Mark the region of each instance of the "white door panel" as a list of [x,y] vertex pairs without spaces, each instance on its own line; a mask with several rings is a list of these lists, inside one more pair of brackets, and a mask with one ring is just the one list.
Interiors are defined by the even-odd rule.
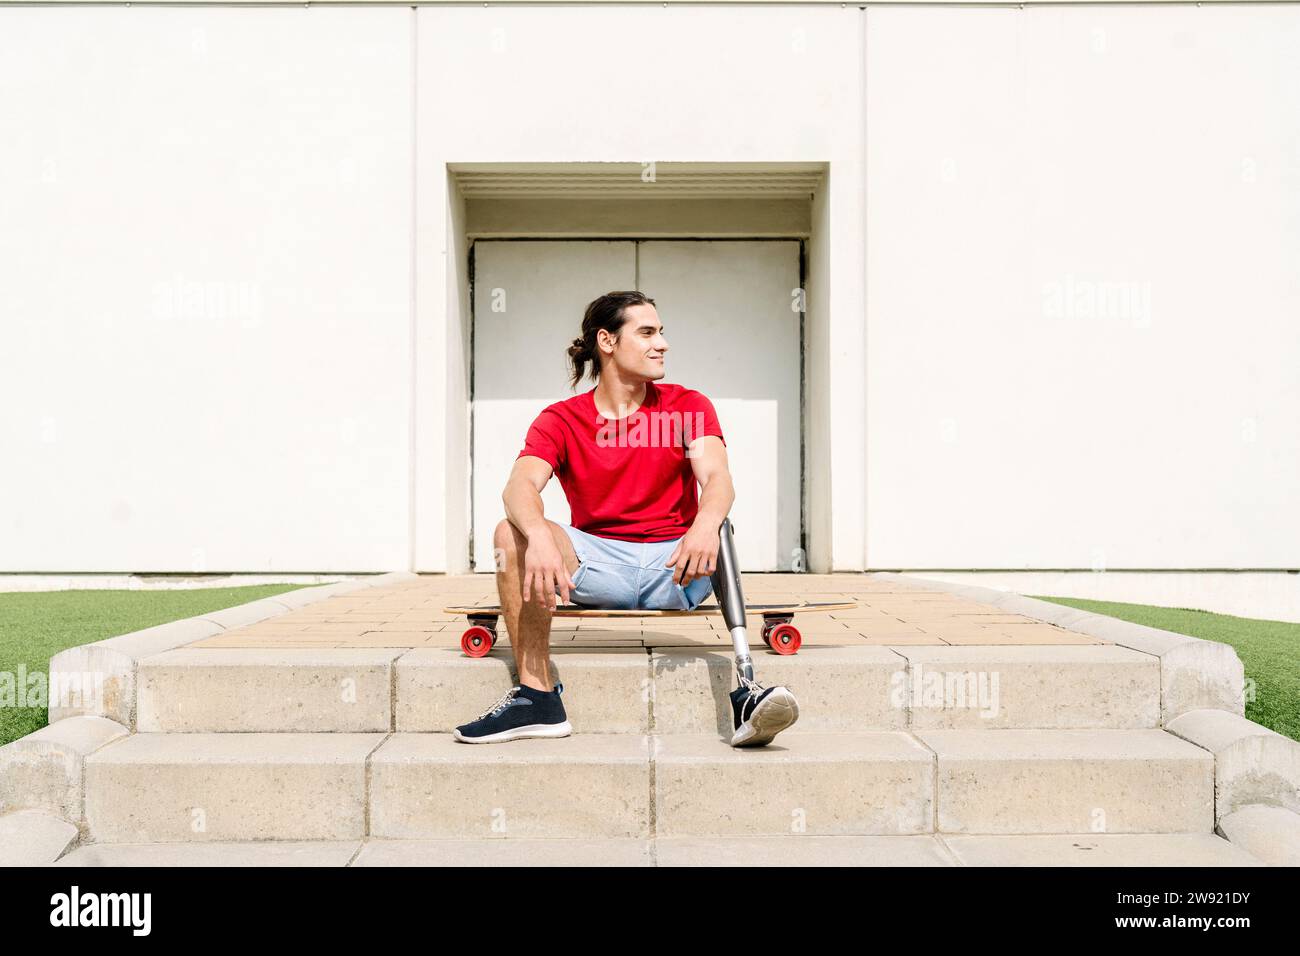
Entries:
[[789,570],[801,539],[800,313],[792,309],[793,292],[799,285],[799,244],[791,239],[748,241],[648,241],[641,243],[638,264],[639,288],[654,299],[669,343],[665,381],[683,384],[707,394],[719,412],[737,495],[731,512],[742,569],[748,571]]
[[[735,542],[742,571],[790,570],[788,548],[783,550],[781,535],[777,469],[769,464],[754,469],[745,463],[761,462],[772,453],[773,437],[778,433],[779,403],[774,400],[751,400],[710,397],[719,415],[727,445],[728,460],[736,490],[736,498],[729,515],[735,530]],[[710,390],[704,386],[688,383],[708,395]]]
[[[479,241],[475,243],[473,383],[473,562],[477,571],[493,571],[493,529],[505,515],[501,494],[531,423],[545,407],[576,393],[569,388],[567,348],[579,332],[585,305],[602,293],[635,288],[635,243],[628,241],[546,241]],[[557,477],[552,479],[542,493],[545,514],[550,520],[567,524],[572,516]],[[578,393],[593,385],[585,379],[577,388]]]

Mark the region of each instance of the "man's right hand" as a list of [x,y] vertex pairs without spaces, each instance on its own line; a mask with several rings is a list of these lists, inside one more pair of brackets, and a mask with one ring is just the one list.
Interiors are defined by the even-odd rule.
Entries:
[[554,611],[556,607],[556,591],[558,587],[564,602],[569,602],[570,588],[577,586],[571,579],[562,554],[548,532],[530,538],[525,552],[523,574],[523,600],[526,604],[532,599]]

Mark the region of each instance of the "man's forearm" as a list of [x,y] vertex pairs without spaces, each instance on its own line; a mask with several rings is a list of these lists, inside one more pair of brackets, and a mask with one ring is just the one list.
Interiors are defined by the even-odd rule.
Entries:
[[715,476],[702,488],[695,523],[716,531],[729,512],[735,497],[733,485],[729,474],[723,473]]
[[544,516],[544,506],[541,496],[530,482],[510,480],[502,496],[508,520],[530,541],[535,534],[549,534],[547,522]]

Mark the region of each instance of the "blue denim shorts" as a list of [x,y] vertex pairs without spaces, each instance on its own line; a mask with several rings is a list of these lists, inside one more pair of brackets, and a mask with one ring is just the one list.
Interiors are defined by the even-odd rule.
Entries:
[[696,578],[685,587],[673,582],[673,576],[679,569],[664,566],[682,538],[659,542],[630,542],[596,536],[567,525],[561,525],[569,536],[580,563],[572,578],[577,587],[570,589],[570,602],[587,608],[663,610],[694,610],[712,593],[712,582],[708,576]]

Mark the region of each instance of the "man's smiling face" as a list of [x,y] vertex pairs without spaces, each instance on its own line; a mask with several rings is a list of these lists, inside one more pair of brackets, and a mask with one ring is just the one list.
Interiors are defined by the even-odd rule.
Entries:
[[648,304],[640,304],[627,307],[625,311],[625,321],[611,354],[602,352],[605,363],[613,362],[624,376],[652,381],[662,379],[666,373],[666,353],[669,347],[655,307]]

